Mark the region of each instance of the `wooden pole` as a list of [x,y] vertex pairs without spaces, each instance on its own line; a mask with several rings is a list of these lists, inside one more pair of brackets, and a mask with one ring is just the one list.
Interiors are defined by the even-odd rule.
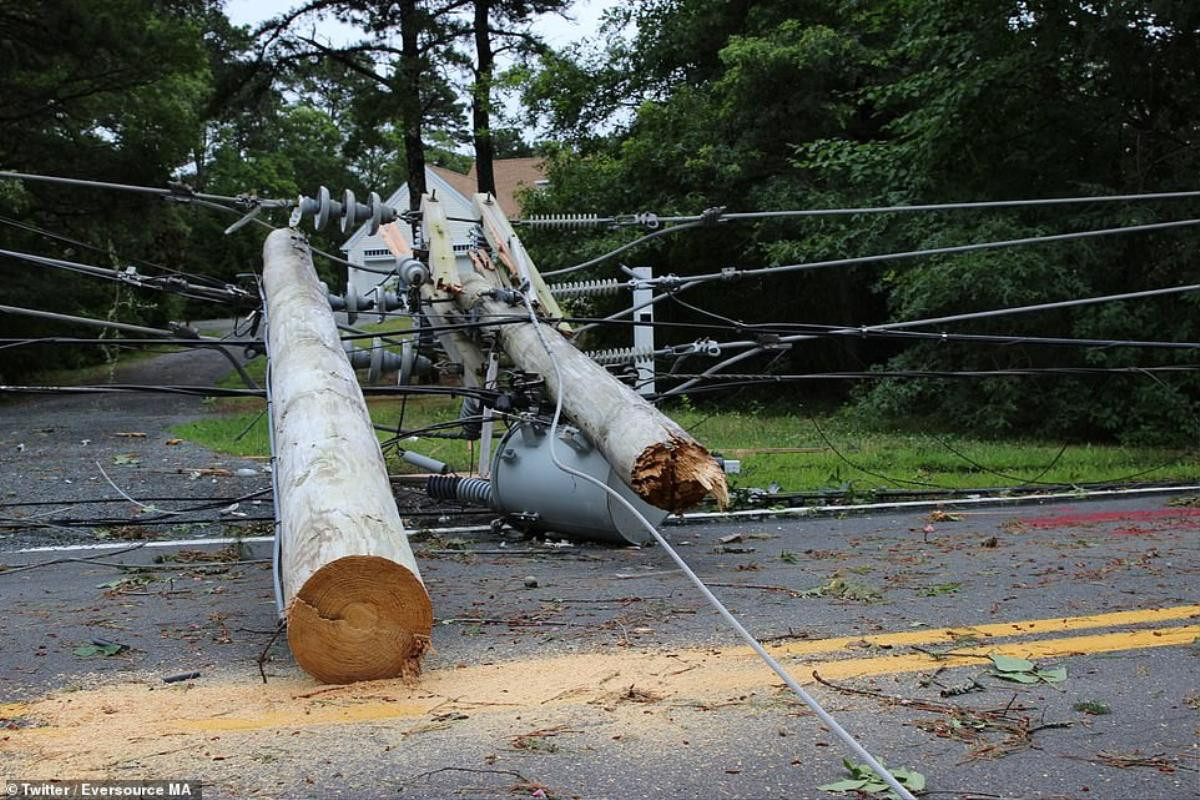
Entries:
[[282,554],[280,564],[289,645],[299,665],[321,682],[341,683],[419,674],[419,658],[428,648],[432,624],[432,607],[399,517],[382,453],[354,372],[346,359],[332,312],[316,275],[307,243],[297,231],[282,228],[268,235],[263,249],[273,426]]
[[[549,323],[541,326],[563,378],[560,386],[553,364],[531,323],[498,325],[495,330],[506,353],[520,369],[541,375],[552,398],[562,395],[564,414],[585,432],[621,478],[639,496],[658,508],[676,512],[692,507],[711,492],[722,506],[728,504],[728,491],[722,469],[703,446],[693,439],[685,430],[571,344]],[[493,274],[465,276],[457,302],[466,310],[476,306],[485,320],[490,315],[509,317],[522,312],[523,306],[512,307],[489,296],[498,283]]]
[[[543,324],[543,331],[562,373],[563,386],[559,386],[553,365],[532,324],[505,324],[494,328],[506,353],[519,368],[542,376],[553,399],[562,393],[564,414],[587,434],[627,486],[650,504],[675,513],[692,507],[711,493],[722,507],[728,504],[728,491],[723,470],[704,447],[685,430],[571,344],[563,334],[572,333],[569,324]],[[457,297],[459,306],[468,310],[477,305],[485,320],[492,314],[510,316],[524,312],[524,306],[509,306],[488,296],[495,287],[516,287],[526,275],[540,312],[556,319],[564,314],[498,204],[487,194],[476,194],[472,200],[486,238],[504,269],[488,269],[488,262],[474,261],[474,273],[463,280],[463,290]]]

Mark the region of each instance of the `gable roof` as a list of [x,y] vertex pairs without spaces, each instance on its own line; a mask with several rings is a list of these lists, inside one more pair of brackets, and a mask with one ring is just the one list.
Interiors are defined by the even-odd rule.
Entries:
[[467,174],[463,174],[442,166],[430,166],[428,169],[454,188],[469,203],[472,197],[477,191],[477,184],[473,170]]
[[[527,157],[523,158],[497,159],[493,161],[493,169],[496,186],[496,198],[501,208],[511,220],[520,216],[521,208],[517,195],[520,190],[533,188],[536,182],[545,178],[545,160],[541,157]],[[476,166],[473,162],[467,176],[472,187],[477,186]],[[472,188],[472,194],[478,190]]]
[[[512,219],[519,217],[521,209],[516,195],[523,189],[531,188],[545,176],[545,161],[540,157],[497,159],[492,163],[496,185],[496,199],[506,216]],[[470,208],[473,195],[477,193],[477,175],[474,162],[466,175],[442,166],[426,165],[426,187],[444,198],[448,193],[454,193],[456,200],[460,200],[465,207]],[[408,209],[408,186],[405,182],[385,200],[388,204],[402,210]],[[364,223],[342,245],[341,250],[348,252],[366,236],[368,226]]]

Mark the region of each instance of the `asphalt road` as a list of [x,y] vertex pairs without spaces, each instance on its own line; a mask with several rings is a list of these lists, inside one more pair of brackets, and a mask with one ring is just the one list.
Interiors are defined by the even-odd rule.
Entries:
[[[124,554],[101,550],[17,551],[34,546],[111,545],[76,531],[9,532],[0,542],[6,567],[88,556],[156,567],[136,574],[104,563],[72,561],[0,573],[0,719],[0,774],[9,778],[202,778],[209,797],[626,797],[834,798],[817,787],[844,777],[841,746],[732,635],[658,548],[552,547],[486,531],[438,534],[409,521],[438,622],[421,683],[379,682],[340,688],[320,687],[301,673],[277,638],[266,546],[148,545]],[[1184,498],[1162,496],[973,509],[944,516],[926,509],[858,516],[670,526],[670,540],[733,610],[874,754],[925,775],[931,797],[1028,798],[1187,798],[1200,796],[1200,591],[1200,508]],[[0,475],[8,502],[115,496],[94,468],[129,450],[140,458],[109,473],[133,496],[233,497],[247,485],[237,475],[192,479],[183,467],[255,465],[164,442],[173,423],[203,411],[193,400],[54,398],[0,406]],[[1027,658],[1044,668],[1066,667],[1065,680],[1024,684],[993,675],[993,655]],[[167,383],[172,367],[204,380],[198,361],[151,365]],[[96,639],[123,645],[119,653],[76,652]],[[8,508],[5,516],[23,516],[59,506]],[[200,677],[167,685],[162,677],[192,671]],[[131,430],[148,434],[137,440],[101,435]],[[198,536],[222,533],[222,525],[195,526]],[[125,501],[103,513],[133,513]]]

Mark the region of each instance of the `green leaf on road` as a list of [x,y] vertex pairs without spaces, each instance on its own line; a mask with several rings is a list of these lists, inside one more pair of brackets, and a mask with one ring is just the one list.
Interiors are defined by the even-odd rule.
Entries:
[[81,646],[74,649],[73,653],[77,656],[83,658],[88,658],[96,656],[100,656],[109,657],[117,654],[124,650],[126,646],[118,643],[111,643],[103,645],[91,644]]
[[[873,795],[882,798],[890,798],[898,800],[898,795],[881,778],[878,774],[865,763],[857,764],[843,758],[843,765],[850,774],[849,778],[820,786],[817,790],[832,792],[856,792],[862,795]],[[900,784],[912,792],[919,792],[924,790],[926,783],[924,775],[912,769],[902,767],[891,770],[892,774]]]
[[864,787],[868,782],[864,779],[845,779],[832,783],[823,785],[818,787],[819,791],[838,792],[843,792],[856,791]]
[[1031,672],[1035,667],[1034,663],[1029,660],[996,654],[990,656],[995,669],[1001,672],[1008,673],[1010,672],[1021,673]]
[[1066,680],[1067,676],[1067,668],[1064,666],[1049,668],[1039,668],[1035,670],[1034,674],[1039,678],[1049,683],[1057,683]]

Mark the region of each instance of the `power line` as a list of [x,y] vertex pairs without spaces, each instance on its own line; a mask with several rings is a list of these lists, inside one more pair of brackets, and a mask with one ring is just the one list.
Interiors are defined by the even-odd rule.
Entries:
[[245,208],[291,208],[295,201],[261,198],[247,194],[229,196],[198,192],[185,184],[179,183],[172,184],[167,188],[82,179],[9,171],[0,171],[0,178],[8,178],[73,186],[104,189],[155,195],[183,200],[196,199],[209,201],[233,203]]
[[543,277],[549,277],[571,273],[599,264],[624,252],[653,239],[684,230],[692,229],[699,226],[700,222],[689,222],[653,231],[597,257],[573,266],[556,270],[541,273]]
[[[1181,199],[1200,197],[1200,191],[1188,191],[1025,199],[994,201],[981,201],[825,209],[779,210],[721,213],[719,220],[756,220],[774,218],[816,217],[916,212],[1052,206],[1122,202],[1136,202]],[[658,217],[661,223],[680,223],[702,221],[706,218],[702,215]]]
[[[76,239],[24,222],[0,215],[0,223],[28,231],[47,238],[109,256],[118,255],[111,251],[93,244]],[[226,285],[211,277],[194,274],[140,258],[125,259],[145,266],[202,283],[206,283],[215,288],[222,288]]]
[[[750,385],[812,381],[921,379],[960,379],[1013,377],[1119,375],[1124,374],[1142,376],[1155,373],[1187,373],[1200,372],[1200,364],[1186,365],[1103,367],[1067,367],[1021,368],[986,370],[898,370],[818,372],[793,374],[739,373],[722,373],[718,375],[696,374],[655,373],[656,379],[670,378],[693,379],[699,384],[712,380],[721,380],[719,384],[700,385],[694,392]],[[659,396],[670,396],[674,392],[663,392]]]
[[[562,317],[552,321],[597,325],[616,325],[688,330],[726,330],[746,334],[784,334],[800,331],[810,333],[814,338],[840,336],[855,336],[865,338],[884,338],[933,340],[947,342],[973,342],[1005,345],[1028,344],[1106,348],[1111,347],[1134,347],[1172,349],[1200,349],[1200,342],[1175,342],[1144,340],[1031,336],[1014,334],[1009,335],[934,332],[907,330],[895,331],[866,330],[849,326],[812,323],[743,323],[688,305],[698,312],[728,321],[720,324],[656,320],[648,321],[582,317]],[[679,347],[667,347],[655,352],[656,356],[682,355]]]
[[[1200,290],[1200,283],[1180,286],[1036,304],[891,323],[842,329],[847,334],[876,331],[893,331],[934,324],[996,317],[1040,311],[1084,306],[1102,303],[1190,292]],[[812,333],[778,337],[766,344],[760,341],[746,341],[720,344],[720,350],[750,348],[711,367],[702,374],[706,377],[773,347],[820,338]],[[697,378],[669,390],[660,397],[680,393],[696,384]]]
[[[204,397],[265,397],[263,389],[243,389],[212,386],[178,385],[113,384],[67,386],[57,385],[0,385],[0,394],[167,394]],[[441,395],[453,397],[474,396],[491,400],[499,396],[500,392],[481,388],[428,386],[365,386],[360,389],[367,396]]]
[[[0,305],[0,314],[5,313],[73,324],[113,329],[145,335],[175,338],[178,331],[171,331],[106,320],[75,316],[40,310]],[[205,339],[197,335],[197,341],[221,353],[233,366],[246,385],[256,389],[257,385],[245,370],[241,362],[230,352],[228,347],[218,340]],[[181,327],[183,333],[188,330]]]
[[728,268],[720,272],[681,277],[672,275],[636,280],[638,286],[651,286],[666,285],[671,287],[686,288],[701,283],[719,280],[725,281],[833,267],[850,266],[887,261],[905,260],[929,256],[957,254],[1035,244],[1067,241],[1122,234],[1164,230],[1200,224],[1200,218],[1173,221],[1012,239],[855,257],[749,269]]
[[217,340],[186,338],[100,338],[51,336],[53,337],[0,338],[0,348],[12,346],[30,346],[44,344],[60,344],[77,346],[126,347],[157,346],[202,347],[211,347],[215,340],[226,346],[254,346],[261,345],[261,339],[223,339]]
[[765,210],[750,212],[728,212],[722,207],[711,208],[698,215],[661,216],[651,212],[610,216],[570,214],[515,220],[513,224],[547,228],[581,228],[603,226],[678,224],[698,222],[733,221],[797,217],[818,217],[935,211],[965,210],[1122,202],[1152,201],[1200,197],[1200,191],[1169,192],[1021,199],[994,201],[971,201],[946,203],[815,209],[795,209]]
[[0,255],[28,262],[110,280],[136,287],[177,294],[192,299],[210,302],[231,302],[235,300],[247,301],[251,297],[245,290],[229,285],[222,288],[195,285],[179,277],[140,275],[132,268],[128,271],[99,267],[66,260],[4,249],[0,249]]
[[787,218],[801,218],[936,211],[964,210],[1147,201],[1194,198],[1200,196],[1200,191],[1173,192],[1010,200],[825,209],[769,210],[750,212],[727,212],[721,207],[710,209],[699,215],[681,216],[661,216],[650,213],[609,217],[584,217],[573,215],[560,219],[534,219],[515,222],[544,227],[589,227],[602,225],[647,224],[657,225],[667,223],[670,227],[656,230],[588,261],[570,267],[542,273],[544,277],[565,274],[594,266],[651,239],[699,226],[728,221],[746,221]]

